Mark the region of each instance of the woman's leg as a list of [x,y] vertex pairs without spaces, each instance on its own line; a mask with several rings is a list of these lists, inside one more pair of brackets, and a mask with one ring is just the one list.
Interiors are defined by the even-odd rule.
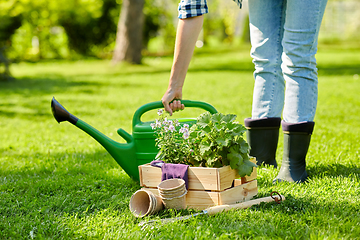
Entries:
[[252,48],[251,53],[255,66],[255,70],[254,74],[255,82],[253,98],[252,117],[245,119],[245,125],[247,129],[247,140],[251,148],[250,155],[256,157],[257,165],[268,164],[277,167],[277,163],[275,158],[278,141],[281,116],[284,100],[284,89],[285,85],[281,68],[281,59],[282,51],[281,40],[283,35],[284,13],[283,6],[284,8],[283,0],[249,0],[250,31]]
[[284,78],[286,82],[285,98],[285,102],[283,114],[284,121],[288,123],[295,123],[313,121],[315,114],[317,102],[318,84],[315,55],[317,51],[318,36],[321,22],[324,12],[327,0],[286,0],[286,6],[284,30],[282,44],[283,48],[282,61],[282,70]]
[[257,119],[269,117],[281,117],[284,101],[284,92],[285,84],[281,68],[281,58],[283,50],[282,44],[284,17],[284,0],[251,0],[249,2],[250,34],[252,47],[251,54],[255,68],[254,75],[255,81],[253,97],[252,114],[252,119]]
[[285,103],[283,114],[284,119],[282,126],[284,133],[284,149],[282,165],[278,175],[274,181],[303,182],[307,180],[306,163],[306,157],[310,142],[314,126],[314,119],[316,108],[318,91],[317,86],[318,82],[315,55],[317,51],[317,43],[318,35],[327,0],[287,0],[285,16],[284,32],[282,44],[283,46],[282,67],[284,78],[286,82]]

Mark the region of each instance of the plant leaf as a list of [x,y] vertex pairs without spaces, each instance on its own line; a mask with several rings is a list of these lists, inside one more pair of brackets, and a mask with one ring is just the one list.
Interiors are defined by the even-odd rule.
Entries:
[[240,177],[243,177],[247,175],[250,176],[253,170],[253,167],[257,167],[257,165],[252,162],[248,160],[245,160],[242,165],[241,168],[238,169],[238,175],[239,173]]
[[242,140],[240,144],[240,152],[246,154],[244,153],[248,153],[249,147],[248,143],[244,140],[242,139],[240,140]]
[[218,113],[214,114],[211,116],[211,121],[215,123],[220,123],[222,121],[223,115],[224,114]]
[[227,146],[227,144],[226,139],[219,137],[216,139],[216,142],[219,146],[224,147],[222,146]]
[[211,121],[211,114],[208,112],[206,112],[202,114],[197,118],[197,124],[202,125],[206,125],[210,123]]
[[200,152],[202,155],[206,153],[208,151],[210,151],[210,143],[206,141],[202,141],[200,144],[199,149],[200,147]]
[[232,114],[228,114],[224,116],[223,115],[222,121],[225,121],[227,123],[233,122],[236,118],[236,115]]

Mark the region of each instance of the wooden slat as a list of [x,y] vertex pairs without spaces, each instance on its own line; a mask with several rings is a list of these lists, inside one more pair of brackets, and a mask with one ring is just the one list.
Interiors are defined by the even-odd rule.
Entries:
[[220,199],[219,205],[229,204],[233,204],[249,200],[258,193],[257,182],[257,180],[253,180],[253,181],[239,185],[221,192],[219,192],[219,201]]
[[219,196],[218,192],[196,191],[198,190],[189,190],[187,194],[186,201],[188,209],[189,208],[198,209],[196,210],[201,210],[205,209],[209,207],[218,205],[219,200]]
[[217,190],[218,188],[218,184],[217,180],[218,170],[217,168],[194,167],[189,167],[188,173],[189,185],[189,189],[196,190]]
[[218,169],[219,175],[218,173],[218,178],[219,184],[216,190],[221,191],[225,189],[230,188],[232,185],[233,180],[238,177],[239,177],[236,170],[230,168],[232,167],[229,166],[225,166],[223,167]]
[[149,164],[145,164],[140,166],[141,171],[138,173],[141,175],[140,180],[140,186],[149,187],[157,187],[157,186],[161,181],[161,169],[157,167],[153,167]]

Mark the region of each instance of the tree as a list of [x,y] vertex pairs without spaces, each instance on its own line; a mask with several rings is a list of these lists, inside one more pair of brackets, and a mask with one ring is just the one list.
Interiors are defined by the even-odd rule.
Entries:
[[11,80],[13,79],[11,75],[9,67],[10,63],[10,62],[5,55],[5,50],[11,37],[14,33],[16,29],[18,29],[21,25],[22,20],[22,16],[18,15],[13,17],[9,16],[2,16],[0,14],[0,67],[0,81],[5,80]]
[[115,48],[113,56],[113,63],[117,63],[121,61],[124,61],[137,64],[141,63],[142,38],[144,17],[143,10],[145,0],[123,0],[118,25]]

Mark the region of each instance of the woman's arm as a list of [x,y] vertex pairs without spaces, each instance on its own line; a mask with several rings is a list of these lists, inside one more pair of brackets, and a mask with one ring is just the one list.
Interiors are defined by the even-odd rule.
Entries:
[[171,115],[175,111],[182,109],[184,109],[184,105],[179,102],[181,101],[174,101],[173,103],[169,104],[173,99],[182,99],[182,89],[190,61],[192,57],[195,46],[197,40],[203,24],[203,14],[201,16],[183,19],[180,19],[178,24],[176,38],[173,63],[170,76],[169,85],[167,90],[162,98],[162,102],[166,111]]

